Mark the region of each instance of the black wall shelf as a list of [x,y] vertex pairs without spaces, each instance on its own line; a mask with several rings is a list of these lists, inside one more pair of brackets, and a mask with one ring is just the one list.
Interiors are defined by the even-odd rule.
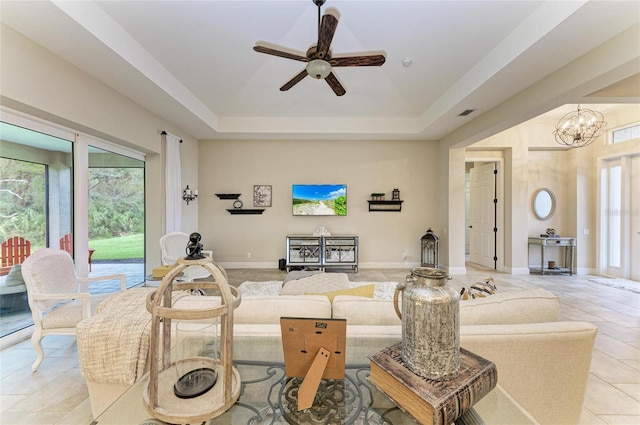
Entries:
[[216,194],[216,196],[220,199],[237,199],[239,198],[241,194]]
[[369,206],[369,212],[389,211],[394,212],[400,212],[402,206],[403,200],[368,200]]
[[239,208],[235,209],[227,209],[228,212],[233,215],[240,215],[257,214],[261,214],[266,210],[264,209],[244,209]]

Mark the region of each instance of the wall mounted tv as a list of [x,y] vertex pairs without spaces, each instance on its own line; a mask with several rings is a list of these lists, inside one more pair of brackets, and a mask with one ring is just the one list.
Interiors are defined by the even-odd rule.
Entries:
[[343,216],[347,215],[347,188],[346,184],[294,184],[292,187],[292,210],[294,216],[325,216],[332,215]]

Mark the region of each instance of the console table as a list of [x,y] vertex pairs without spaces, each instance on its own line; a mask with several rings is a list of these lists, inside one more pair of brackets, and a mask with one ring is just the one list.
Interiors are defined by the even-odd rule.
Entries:
[[317,268],[323,271],[327,268],[336,267],[351,267],[357,274],[358,268],[358,236],[352,235],[315,236],[307,235],[288,235],[286,238],[286,265],[288,270],[292,267]]
[[[573,274],[574,262],[574,249],[576,245],[576,238],[570,237],[528,237],[528,246],[535,245],[540,246],[541,258],[540,267],[530,267],[530,272],[537,272],[542,275],[546,274],[563,273]],[[564,250],[564,262],[562,266],[558,265],[554,268],[545,267],[545,249],[548,247],[558,247]]]
[[[255,361],[237,361],[233,362],[242,377],[240,398],[227,412],[207,422],[206,425],[265,424],[363,424],[416,425],[413,420],[389,401],[368,381],[369,364],[347,365],[345,380],[323,380],[319,388],[321,394],[309,409],[297,412],[297,386],[300,380],[287,378],[284,372],[284,364]],[[537,423],[515,400],[498,385],[456,421],[456,425],[487,424],[533,425]],[[139,379],[90,425],[125,425],[162,424],[147,413],[142,400],[145,379]]]

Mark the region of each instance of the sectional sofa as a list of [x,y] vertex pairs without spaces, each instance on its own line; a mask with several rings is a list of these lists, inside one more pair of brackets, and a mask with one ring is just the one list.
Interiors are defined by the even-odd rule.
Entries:
[[[590,323],[558,321],[559,301],[555,295],[542,289],[501,292],[485,298],[461,301],[460,315],[461,325],[461,346],[494,362],[498,370],[498,383],[541,424],[577,424],[582,407],[597,328]],[[343,318],[347,320],[347,363],[360,362],[369,354],[401,340],[401,323],[395,313],[392,299],[336,294],[333,286],[331,295],[309,295],[309,288],[298,284],[292,286],[287,283],[279,294],[242,296],[240,304],[234,312],[234,360],[263,360],[279,362],[283,360],[280,324],[280,316],[330,318]],[[94,324],[98,321],[105,325],[112,321],[114,327],[126,327],[128,319],[140,323],[138,319],[145,316],[144,303],[132,302],[130,309],[136,314],[123,314],[123,306],[128,305],[118,300],[111,303],[107,301],[97,314],[81,323],[78,328],[78,340],[81,370],[87,381],[94,418],[101,412],[145,372],[145,352],[130,355],[129,363],[134,364],[126,376],[110,382],[108,370],[95,373],[95,363],[85,361],[82,346],[97,329]],[[217,297],[186,295],[176,301],[177,305],[198,308],[216,303]],[[140,293],[116,294],[111,297],[144,298],[149,290],[139,289]],[[323,289],[315,286],[313,292],[318,293]],[[148,337],[141,329],[142,339]]]

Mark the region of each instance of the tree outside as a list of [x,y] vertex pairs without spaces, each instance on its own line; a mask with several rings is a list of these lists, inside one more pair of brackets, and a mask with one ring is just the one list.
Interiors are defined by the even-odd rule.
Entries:
[[46,166],[41,164],[0,158],[0,237],[2,241],[14,236],[20,236],[30,241],[33,247],[45,247],[46,226],[45,201],[46,197],[45,188]]

